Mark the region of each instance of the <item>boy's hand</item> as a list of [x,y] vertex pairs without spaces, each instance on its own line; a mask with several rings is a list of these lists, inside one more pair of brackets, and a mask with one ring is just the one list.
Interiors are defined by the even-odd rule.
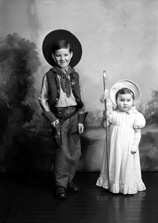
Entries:
[[58,145],[60,147],[62,143],[62,137],[61,126],[59,120],[58,119],[52,123],[51,123],[53,135],[54,139],[55,137],[56,142]]
[[84,125],[82,123],[78,123],[78,128],[79,134],[83,133],[84,131]]
[[55,121],[50,124],[54,127],[59,124],[59,120],[57,118]]

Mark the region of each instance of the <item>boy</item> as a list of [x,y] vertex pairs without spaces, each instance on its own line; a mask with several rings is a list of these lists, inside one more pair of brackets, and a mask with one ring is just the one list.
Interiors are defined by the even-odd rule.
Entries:
[[56,30],[49,33],[45,38],[43,42],[43,54],[46,60],[52,67],[43,77],[41,92],[39,99],[40,104],[42,108],[44,116],[47,118],[51,125],[53,133],[54,149],[54,174],[56,187],[55,194],[58,199],[65,199],[67,195],[66,191],[77,192],[79,191],[79,187],[75,185],[72,181],[74,177],[80,157],[81,153],[80,137],[79,134],[83,133],[84,129],[83,121],[84,121],[85,112],[84,105],[81,98],[79,82],[79,76],[73,67],[80,61],[82,53],[82,48],[78,39],[70,32],[66,30]]

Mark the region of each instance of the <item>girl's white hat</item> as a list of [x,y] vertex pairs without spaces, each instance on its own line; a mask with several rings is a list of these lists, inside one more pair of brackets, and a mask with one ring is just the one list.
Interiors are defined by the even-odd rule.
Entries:
[[131,90],[134,94],[134,104],[138,103],[138,102],[140,99],[141,95],[140,90],[136,83],[130,80],[128,80],[124,79],[126,80],[121,80],[115,83],[111,88],[109,94],[110,94],[110,98],[113,104],[116,105],[116,96],[117,92],[123,88],[126,88]]

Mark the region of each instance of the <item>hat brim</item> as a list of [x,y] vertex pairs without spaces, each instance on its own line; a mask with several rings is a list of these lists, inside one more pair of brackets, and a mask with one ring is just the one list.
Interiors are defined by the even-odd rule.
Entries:
[[55,62],[52,57],[52,48],[55,41],[60,40],[65,40],[70,43],[73,54],[73,56],[70,62],[70,66],[72,66],[73,67],[77,65],[81,58],[82,54],[82,48],[81,44],[78,39],[77,39],[75,35],[74,35],[70,32],[66,30],[60,29],[52,31],[51,32],[47,34],[43,41],[42,48],[43,54],[46,60],[50,65],[54,66],[55,64]]
[[120,80],[120,81],[116,83],[111,87],[110,92],[110,98],[113,104],[116,106],[116,96],[117,92],[123,88],[127,88],[131,90],[134,94],[134,104],[137,104],[139,102],[141,95],[140,89],[139,88],[136,83],[130,80]]

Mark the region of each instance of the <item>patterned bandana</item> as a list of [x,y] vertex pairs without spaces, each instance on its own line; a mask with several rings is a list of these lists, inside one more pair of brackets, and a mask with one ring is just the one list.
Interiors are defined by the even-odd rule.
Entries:
[[74,70],[74,69],[69,66],[67,70],[65,68],[65,70],[55,66],[54,68],[53,66],[53,71],[54,69],[61,78],[61,87],[63,91],[64,92],[65,92],[68,98],[70,97],[71,93],[71,82],[69,76]]

